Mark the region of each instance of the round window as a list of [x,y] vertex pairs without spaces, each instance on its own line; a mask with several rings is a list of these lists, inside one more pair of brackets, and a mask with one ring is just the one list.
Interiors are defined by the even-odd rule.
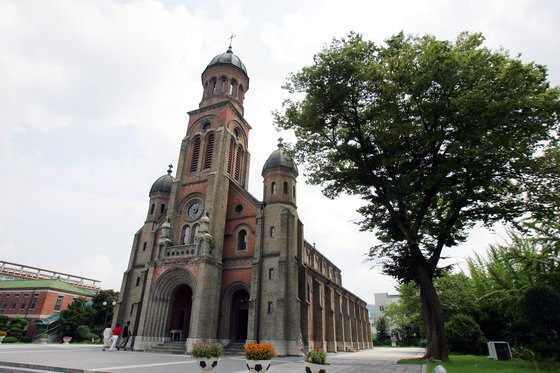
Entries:
[[234,212],[238,214],[242,212],[243,210],[243,206],[240,204],[236,205],[234,208]]

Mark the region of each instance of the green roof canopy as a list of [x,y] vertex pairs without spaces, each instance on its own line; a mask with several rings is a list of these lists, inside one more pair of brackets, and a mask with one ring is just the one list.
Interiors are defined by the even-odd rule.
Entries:
[[0,281],[0,290],[39,289],[50,289],[62,291],[84,296],[93,296],[97,293],[95,291],[74,286],[67,283],[63,281],[56,279],[50,279],[48,280],[14,280]]

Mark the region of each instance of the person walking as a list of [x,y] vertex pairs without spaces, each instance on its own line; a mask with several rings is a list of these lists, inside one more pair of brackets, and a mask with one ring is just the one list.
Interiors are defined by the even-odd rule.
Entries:
[[117,323],[115,327],[112,331],[111,344],[109,351],[113,351],[116,349],[118,349],[117,343],[122,330],[119,323]]
[[130,321],[127,321],[127,322],[122,332],[122,336],[121,343],[119,347],[126,351],[127,349],[127,344],[132,334],[132,330],[130,328]]
[[102,351],[105,351],[110,345],[110,343],[112,335],[112,330],[110,325],[109,323],[103,331],[103,346]]

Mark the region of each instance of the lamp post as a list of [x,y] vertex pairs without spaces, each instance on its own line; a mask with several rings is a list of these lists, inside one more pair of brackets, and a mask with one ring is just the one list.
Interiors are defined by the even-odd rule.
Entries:
[[[104,321],[103,326],[106,326],[106,322],[108,315],[108,306],[107,308],[108,303],[107,301],[103,301],[102,305],[105,307],[106,311],[105,317]],[[116,305],[116,301],[112,301],[111,305],[112,307],[112,308]]]

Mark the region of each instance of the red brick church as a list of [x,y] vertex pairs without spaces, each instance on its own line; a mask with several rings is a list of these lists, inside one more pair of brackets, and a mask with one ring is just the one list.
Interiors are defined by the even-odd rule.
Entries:
[[340,269],[304,239],[304,226],[297,214],[297,167],[280,143],[262,167],[263,201],[258,200],[247,191],[250,157],[248,142],[251,126],[244,118],[243,102],[250,85],[246,67],[229,47],[227,51],[213,58],[201,74],[202,98],[198,108],[189,112],[189,121],[180,148],[175,177],[170,169],[153,183],[149,193],[149,202],[146,220],[134,237],[128,268],[124,274],[115,322],[131,321],[135,332],[134,349],[143,350],[157,344],[175,340],[183,341],[186,350],[199,341],[218,341],[225,344],[255,341],[272,343],[279,355],[298,355],[301,349],[321,345],[329,351],[341,351],[371,348],[370,326],[365,302],[343,287]]

